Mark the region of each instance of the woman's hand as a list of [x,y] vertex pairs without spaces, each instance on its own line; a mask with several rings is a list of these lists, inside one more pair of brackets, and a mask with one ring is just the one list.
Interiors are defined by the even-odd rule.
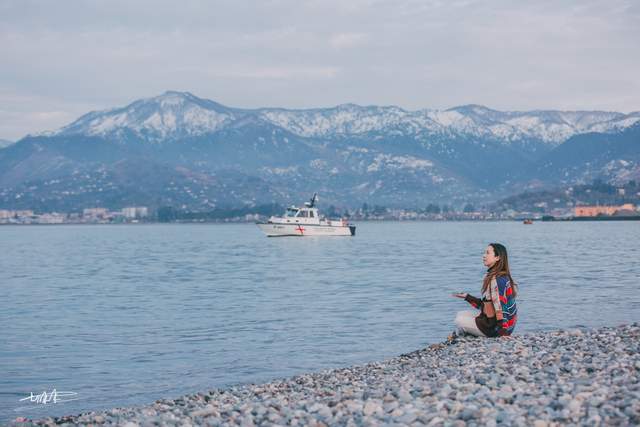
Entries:
[[452,296],[459,298],[464,299],[466,298],[468,294],[466,293],[453,293]]

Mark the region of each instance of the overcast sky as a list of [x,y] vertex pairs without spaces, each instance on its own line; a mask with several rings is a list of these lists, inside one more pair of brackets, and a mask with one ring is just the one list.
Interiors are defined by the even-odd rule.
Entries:
[[593,0],[559,1],[444,0],[440,1],[301,0],[225,1],[199,0],[162,1],[156,0],[76,0],[56,1],[0,0],[0,138],[16,140],[28,133],[57,129],[90,110],[122,106],[136,99],[158,95],[167,90],[181,90],[234,107],[322,107],[351,102],[364,105],[396,105],[407,109],[440,108],[475,103],[503,110],[556,109],[596,109],[626,112],[640,110],[640,1]]

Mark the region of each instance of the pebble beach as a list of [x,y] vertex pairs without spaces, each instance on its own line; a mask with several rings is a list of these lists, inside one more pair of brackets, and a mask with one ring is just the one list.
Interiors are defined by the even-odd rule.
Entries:
[[36,420],[18,418],[8,425],[15,426],[53,425],[186,426],[279,426],[444,425],[458,426],[493,425],[551,426],[556,425],[640,425],[640,324],[635,324],[591,329],[573,329],[525,334],[491,339],[462,336],[384,361],[302,375],[258,385],[245,385],[188,395],[175,399],[161,399],[150,405]]

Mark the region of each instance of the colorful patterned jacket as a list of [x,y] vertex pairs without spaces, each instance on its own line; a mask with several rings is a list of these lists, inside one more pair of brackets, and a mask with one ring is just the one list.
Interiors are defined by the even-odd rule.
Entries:
[[[482,310],[483,306],[483,302],[491,302],[495,312],[495,327],[493,318],[487,319],[484,313],[476,318],[476,323],[480,330],[488,336],[502,336],[511,335],[515,327],[517,319],[517,307],[516,302],[517,284],[512,284],[507,275],[503,275],[492,279],[488,290],[481,299],[469,295],[464,299],[476,308]],[[484,316],[484,320],[480,318]]]

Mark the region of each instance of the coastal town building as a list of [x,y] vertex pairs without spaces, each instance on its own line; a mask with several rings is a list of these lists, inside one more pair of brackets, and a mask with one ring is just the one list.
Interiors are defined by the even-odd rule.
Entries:
[[108,209],[99,207],[97,208],[89,208],[83,209],[83,217],[85,217],[95,219],[103,219],[107,217],[108,215]]
[[575,206],[575,217],[594,217],[600,215],[612,216],[613,215],[620,211],[635,211],[635,207],[632,203],[629,203],[618,206]]
[[138,219],[148,217],[148,208],[146,207],[126,207],[122,209],[122,213],[125,218],[130,219]]
[[55,213],[47,213],[37,216],[37,223],[42,224],[60,224],[65,223],[66,219],[67,219],[67,215],[53,212]]

